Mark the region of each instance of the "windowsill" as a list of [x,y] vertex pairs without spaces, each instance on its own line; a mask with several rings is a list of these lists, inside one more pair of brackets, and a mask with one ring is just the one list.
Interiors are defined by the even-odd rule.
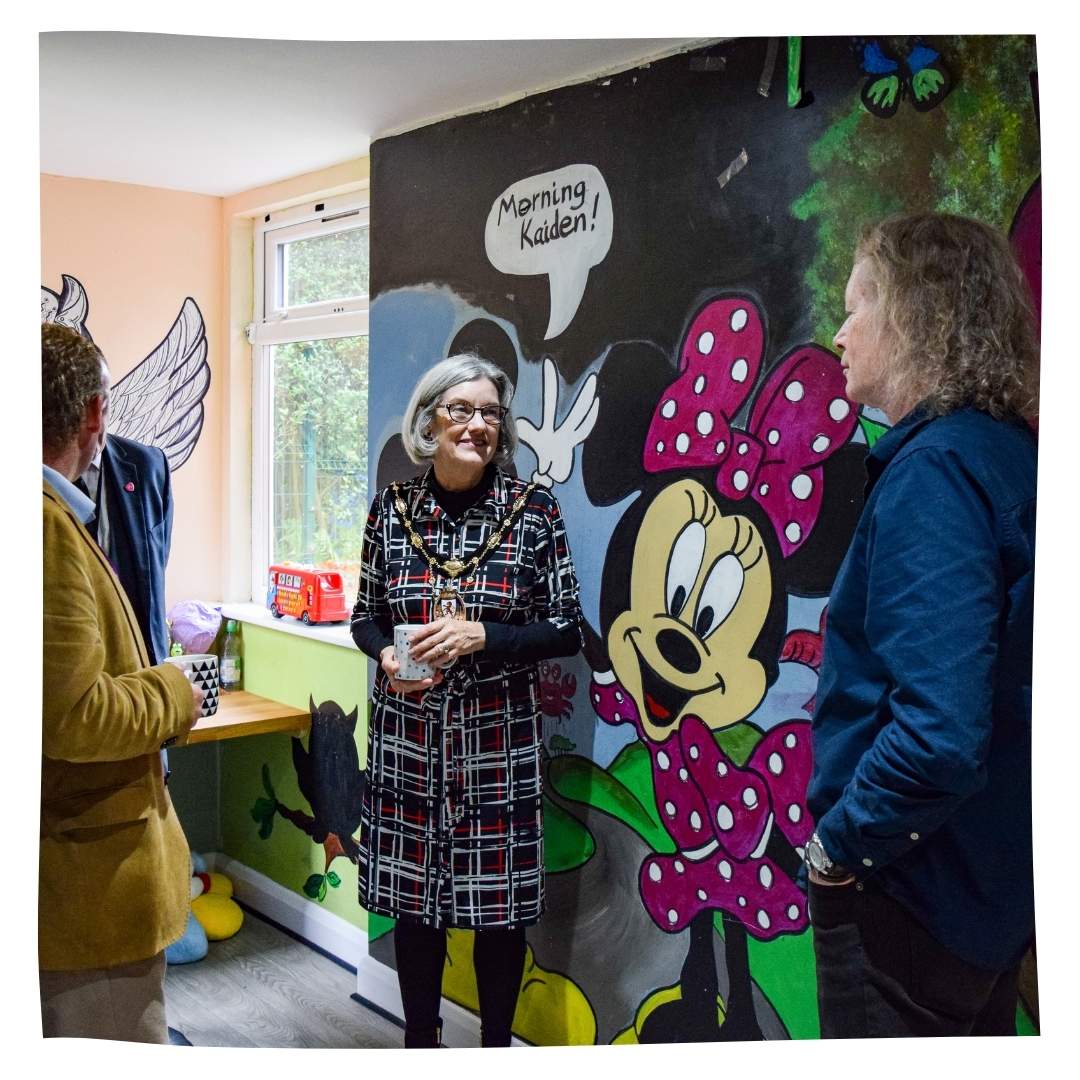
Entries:
[[324,643],[348,648],[357,652],[357,648],[351,637],[348,623],[312,625],[307,627],[300,621],[289,616],[276,620],[266,607],[253,603],[244,603],[239,602],[222,604],[222,619],[232,619],[242,622]]

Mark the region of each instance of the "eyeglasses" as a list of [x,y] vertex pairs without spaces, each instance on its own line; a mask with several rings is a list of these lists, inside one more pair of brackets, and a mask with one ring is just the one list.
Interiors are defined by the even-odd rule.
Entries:
[[467,402],[456,401],[439,406],[445,408],[450,419],[455,423],[461,424],[469,422],[477,411],[488,425],[499,426],[508,410],[500,405],[487,405],[478,409]]

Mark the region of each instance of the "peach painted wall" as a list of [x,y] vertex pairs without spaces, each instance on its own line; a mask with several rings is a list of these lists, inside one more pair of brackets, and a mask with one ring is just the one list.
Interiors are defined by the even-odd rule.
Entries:
[[115,382],[158,346],[177,316],[185,297],[192,296],[201,310],[206,329],[211,382],[204,402],[204,426],[193,454],[173,475],[174,517],[172,550],[166,577],[167,604],[190,598],[217,600],[222,596],[222,520],[223,393],[227,378],[221,338],[224,260],[221,198],[134,185],[41,175],[41,283],[59,293],[63,272],[81,280],[90,303],[86,326],[106,356]]

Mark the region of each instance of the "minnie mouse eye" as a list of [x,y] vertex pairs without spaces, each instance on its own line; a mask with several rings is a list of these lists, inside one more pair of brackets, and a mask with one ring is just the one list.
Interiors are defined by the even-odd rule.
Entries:
[[669,606],[670,612],[674,617],[678,617],[685,605],[687,594],[684,586],[678,585]]
[[694,629],[702,639],[707,638],[725,620],[737,604],[745,578],[744,568],[735,554],[728,552],[715,562],[709,572],[699,598],[697,614],[694,623]]
[[688,523],[680,532],[673,545],[669,558],[666,579],[666,601],[668,614],[677,619],[683,610],[700,572],[706,544],[706,532],[702,522],[695,520]]

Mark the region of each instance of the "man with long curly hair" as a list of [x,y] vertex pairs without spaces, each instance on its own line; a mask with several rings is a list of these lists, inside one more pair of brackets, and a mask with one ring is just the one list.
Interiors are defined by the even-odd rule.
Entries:
[[882,410],[892,425],[868,454],[866,498],[862,517],[831,594],[813,730],[815,766],[807,798],[818,829],[805,847],[823,1037],[1015,1034],[1018,967],[1034,933],[1031,843],[1031,675],[1037,448],[1029,423],[1037,411],[1038,356],[1029,290],[1003,236],[979,222],[951,215],[924,213],[892,217],[863,231],[846,291],[847,318],[836,335],[851,400]]

